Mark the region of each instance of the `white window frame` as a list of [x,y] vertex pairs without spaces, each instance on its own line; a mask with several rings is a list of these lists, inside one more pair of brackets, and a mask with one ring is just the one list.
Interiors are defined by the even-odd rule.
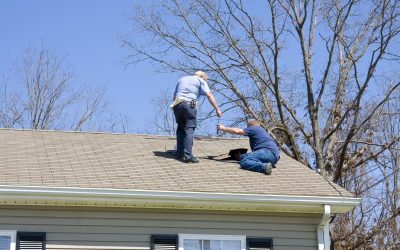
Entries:
[[3,236],[9,236],[11,238],[10,245],[10,250],[16,250],[16,237],[17,231],[15,230],[0,230],[0,235]]
[[183,243],[185,239],[204,240],[222,240],[220,241],[227,240],[237,240],[241,241],[241,250],[246,250],[246,236],[244,235],[218,235],[198,234],[180,234],[178,235],[179,243],[179,250],[184,250],[184,247]]

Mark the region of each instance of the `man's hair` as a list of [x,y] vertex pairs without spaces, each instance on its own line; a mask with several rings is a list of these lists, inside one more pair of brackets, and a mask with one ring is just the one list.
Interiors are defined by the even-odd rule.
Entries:
[[260,122],[258,120],[254,119],[249,119],[247,123],[249,127],[250,126],[259,126],[260,124]]
[[197,71],[196,70],[195,75],[201,78],[206,81],[208,78],[205,72],[201,71]]

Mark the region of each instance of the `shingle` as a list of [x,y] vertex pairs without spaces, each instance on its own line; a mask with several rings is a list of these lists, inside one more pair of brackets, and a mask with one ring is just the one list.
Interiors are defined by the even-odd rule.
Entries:
[[231,148],[249,148],[248,139],[227,139],[205,138],[194,140],[194,154],[200,158],[200,164],[185,164],[174,159],[165,157],[165,150],[173,149],[176,141],[174,137],[143,135],[51,131],[0,129],[0,185],[46,186],[57,187],[107,188],[174,191],[258,194],[315,196],[352,197],[350,193],[335,184],[329,182],[305,166],[283,154],[276,168],[271,176],[239,169],[239,163],[210,160],[205,157],[227,154]]

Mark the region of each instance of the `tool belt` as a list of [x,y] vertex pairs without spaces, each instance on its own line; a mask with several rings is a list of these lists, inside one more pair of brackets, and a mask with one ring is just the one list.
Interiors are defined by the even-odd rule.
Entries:
[[174,102],[169,106],[171,107],[169,108],[174,109],[174,107],[181,103],[185,101],[186,100],[184,100],[180,98],[175,98]]
[[190,107],[192,108],[196,108],[198,104],[197,100],[194,99],[190,101],[186,101],[186,100],[180,98],[176,98],[174,102],[170,105],[170,108],[173,109],[178,105],[181,103],[186,102],[190,103]]

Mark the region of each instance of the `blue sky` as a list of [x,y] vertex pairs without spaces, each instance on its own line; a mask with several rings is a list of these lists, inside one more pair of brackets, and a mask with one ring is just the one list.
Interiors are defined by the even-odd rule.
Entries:
[[[127,19],[133,12],[133,8],[136,3],[146,4],[150,2],[138,0],[37,0],[33,1],[23,0],[0,0],[0,35],[1,39],[0,60],[0,77],[12,73],[12,61],[21,55],[23,49],[29,47],[39,47],[43,43],[66,57],[66,63],[74,69],[76,77],[74,81],[75,86],[83,84],[93,86],[106,87],[106,99],[110,101],[115,114],[128,115],[131,120],[129,132],[146,133],[150,127],[155,114],[152,99],[158,97],[163,90],[168,89],[172,91],[178,78],[183,74],[175,73],[157,73],[152,64],[145,62],[128,68],[123,62],[124,57],[128,55],[129,51],[121,46],[117,39],[118,35],[128,34],[132,25]],[[257,0],[249,1],[252,13],[263,17],[266,12],[266,4]],[[290,46],[285,57],[290,59],[287,66],[295,67],[293,55],[298,46]],[[213,127],[217,121],[211,120],[207,122]]]
[[116,1],[106,0],[65,0],[61,1],[45,0],[30,1],[16,0],[1,0],[0,5],[0,35],[1,39],[0,62],[0,76],[9,74],[12,69],[12,61],[21,55],[23,49],[29,47],[39,47],[43,43],[66,57],[66,63],[73,68],[76,76],[74,84],[84,84],[92,86],[106,86],[106,98],[112,102],[115,113],[126,114],[132,118],[131,129],[134,132],[146,131],[153,116],[151,99],[157,97],[162,89],[173,88],[179,74],[156,73],[150,64],[141,64],[134,67],[126,67],[121,61],[129,52],[121,46],[117,39],[118,35],[128,33],[131,24],[127,20],[136,1],[130,0],[120,0]]

